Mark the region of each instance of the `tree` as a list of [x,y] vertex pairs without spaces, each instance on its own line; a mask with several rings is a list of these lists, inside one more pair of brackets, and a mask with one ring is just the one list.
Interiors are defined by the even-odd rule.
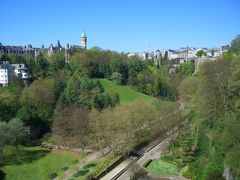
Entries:
[[[230,90],[229,81],[228,77],[229,78],[231,74],[231,68],[230,70],[231,64],[231,60],[227,60],[223,59],[218,61],[210,63],[207,63],[204,65],[203,74],[206,79],[204,82],[205,87],[208,92],[205,92],[207,102],[208,102],[210,106],[211,102],[210,104],[211,97],[212,98],[216,99],[214,100],[216,104],[211,108],[215,108],[217,114],[227,114],[228,104],[227,102],[231,92]],[[215,112],[210,109],[209,110],[213,112]]]
[[165,61],[169,60],[168,59],[168,51],[165,51],[163,59]]
[[11,63],[14,64],[21,63],[21,57],[20,57],[15,54],[9,54],[8,56],[10,60]]
[[240,146],[240,140],[239,142],[240,133],[239,129],[240,127],[240,123],[239,119],[240,115],[240,100],[239,96],[240,84],[239,80],[240,74],[240,58],[238,54],[233,60],[231,65],[231,69],[230,71],[232,72],[229,78],[229,84],[230,88],[229,89],[230,93],[228,97],[228,104],[229,110],[230,112],[228,116],[227,121],[225,121],[225,125],[222,140],[223,138],[222,144],[224,144],[226,157],[226,163],[228,167],[232,170],[234,174],[236,179],[240,178],[240,162],[239,158]]
[[211,51],[211,56],[213,57],[215,52],[213,48]]
[[154,80],[154,87],[153,85],[154,96],[156,96],[156,97],[160,95],[161,91],[160,93],[161,87],[161,79],[158,77],[157,76]]
[[140,92],[145,93],[146,92],[146,88],[147,84],[145,77],[144,79],[144,74],[143,73],[139,73],[137,76],[137,90]]
[[200,82],[199,77],[189,76],[187,77],[186,77],[181,81],[179,89],[179,92],[181,96],[185,96],[190,97],[194,96],[199,86]]
[[19,86],[15,84],[11,84],[10,86],[4,88],[0,88],[0,121],[6,121],[6,122],[10,120],[11,119],[16,117],[16,111],[19,109],[20,105],[19,101],[21,90],[22,92],[22,87]]
[[88,110],[83,108],[69,107],[65,107],[62,112],[57,115],[53,122],[52,128],[52,132],[55,140],[56,142],[65,146],[66,147],[79,147],[83,149],[83,151],[87,143],[88,123]]
[[177,74],[172,74],[170,77],[169,85],[171,92],[171,94],[170,99],[173,100],[177,100],[179,95],[179,86],[180,82],[179,75]]
[[8,145],[14,146],[16,147],[24,141],[29,133],[29,128],[24,126],[21,120],[16,118],[11,120],[7,123],[8,122],[0,122],[0,157],[3,157],[4,154],[3,153],[4,148]]
[[50,55],[52,56],[49,57],[50,61],[49,59],[49,64],[50,72],[53,73],[58,70],[60,70],[64,68],[65,64],[65,59],[64,52],[56,52]]
[[113,102],[109,99],[113,98],[108,96],[110,95],[106,93],[108,92],[104,92],[104,89],[99,80],[95,82],[91,80],[86,76],[81,73],[76,71],[77,72],[73,72],[73,74],[67,81],[66,87],[61,95],[61,96],[58,102],[58,108],[60,112],[64,107],[64,106],[68,105],[69,106],[80,107],[84,107],[90,109],[94,107],[100,110],[108,106],[112,106],[113,107],[117,104],[112,104]]
[[65,87],[66,87],[66,82],[65,81],[61,79],[62,80],[57,81],[54,85],[54,96],[56,101],[57,101],[59,97],[60,97],[63,92]]
[[111,80],[116,82],[118,84],[122,84],[122,75],[120,73],[116,72],[114,72],[111,76]]
[[239,54],[240,50],[240,35],[238,35],[232,40],[231,45],[231,46],[230,50],[234,53]]
[[35,65],[32,71],[33,75],[38,78],[42,78],[46,76],[47,75],[47,71],[49,66],[49,63],[47,59],[47,54],[43,52],[39,52],[41,53],[36,57],[36,60]]
[[[181,87],[181,93],[188,94],[193,94],[195,102],[193,108],[191,108],[194,113],[192,119],[199,130],[199,132],[197,136],[199,149],[201,149],[201,153],[198,158],[192,169],[193,176],[201,177],[204,179],[221,179],[224,167],[230,168],[229,172],[231,172],[237,180],[240,176],[239,154],[240,146],[239,136],[240,138],[239,124],[240,110],[239,112],[240,102],[239,98],[240,86],[239,80],[240,74],[240,65],[239,56],[231,52],[223,55],[223,57],[213,62],[207,62],[202,66],[198,77],[193,77],[190,79],[183,80]],[[199,172],[194,172],[196,167],[201,167],[203,170]],[[191,79],[194,78],[195,82]]]
[[196,56],[200,58],[203,56],[207,55],[206,54],[203,50],[199,50],[198,52],[197,50]]
[[49,126],[55,105],[55,100],[53,92],[54,83],[53,80],[35,80],[31,85],[31,86],[24,89],[20,98],[20,104],[21,108],[18,110],[17,115],[26,125],[31,127],[32,137],[35,138],[39,138],[45,133],[49,131]]
[[195,64],[191,62],[187,63],[184,63],[180,64],[180,75],[192,75],[194,72],[195,68]]
[[158,59],[157,64],[157,69],[160,69],[160,63]]
[[129,71],[128,84],[131,85],[136,85],[137,81],[137,75],[136,71],[132,68],[130,68]]

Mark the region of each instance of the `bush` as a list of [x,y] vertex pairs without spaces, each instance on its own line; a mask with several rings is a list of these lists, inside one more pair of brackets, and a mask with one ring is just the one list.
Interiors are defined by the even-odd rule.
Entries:
[[62,167],[62,170],[65,171],[70,168],[68,167]]
[[194,72],[195,67],[194,63],[184,63],[180,65],[180,74],[183,75],[192,75]]
[[122,75],[120,73],[116,72],[114,72],[111,76],[111,80],[116,82],[118,84],[122,84]]
[[202,179],[211,180],[223,180],[224,178],[222,176],[223,172],[219,169],[218,165],[213,163],[214,162],[210,162],[204,170]]
[[191,174],[189,166],[185,166],[182,170],[182,176],[186,177],[187,178],[191,178]]
[[55,179],[53,178],[57,177],[57,173],[56,172],[52,172],[47,176],[51,179]]

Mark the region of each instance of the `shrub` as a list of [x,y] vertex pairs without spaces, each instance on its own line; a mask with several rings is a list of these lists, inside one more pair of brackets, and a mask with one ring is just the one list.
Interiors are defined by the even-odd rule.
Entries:
[[52,172],[47,176],[51,179],[55,179],[53,178],[57,177],[57,173],[56,172]]
[[114,72],[111,76],[111,80],[116,82],[118,84],[122,84],[122,75],[120,73],[116,72]]
[[210,162],[204,170],[202,179],[210,180],[214,180],[218,179],[219,180],[223,180],[224,178],[222,176],[222,172],[219,168],[217,164],[215,164],[212,162]]
[[182,176],[186,177],[187,178],[191,178],[191,174],[189,166],[185,166],[182,170]]

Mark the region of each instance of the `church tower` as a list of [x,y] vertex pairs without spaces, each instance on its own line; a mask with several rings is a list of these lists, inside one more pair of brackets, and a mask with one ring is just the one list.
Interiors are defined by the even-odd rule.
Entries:
[[85,32],[83,32],[81,36],[81,45],[82,49],[86,50],[87,48],[87,37]]

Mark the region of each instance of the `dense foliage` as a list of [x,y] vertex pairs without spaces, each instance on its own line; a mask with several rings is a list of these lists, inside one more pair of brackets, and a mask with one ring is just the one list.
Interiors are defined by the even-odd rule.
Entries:
[[[198,76],[184,79],[181,83],[180,88],[180,94],[184,97],[191,98],[190,105],[186,111],[184,116],[188,124],[179,137],[172,145],[171,148],[174,158],[181,167],[186,166],[184,174],[187,177],[193,179],[206,179],[210,180],[221,179],[232,177],[236,179],[240,179],[240,161],[239,156],[240,148],[239,136],[240,138],[239,123],[240,125],[239,118],[240,114],[239,109],[240,85],[239,81],[240,77],[240,58],[238,54],[239,52],[234,53],[230,47],[230,51],[226,52],[221,58],[211,62],[206,62],[201,68]],[[238,49],[235,42],[238,40],[234,39],[234,49]]]
[[[187,165],[184,170],[185,175],[193,179],[221,179],[224,170],[238,179],[240,178],[240,140],[239,122],[240,112],[240,81],[239,37],[237,36],[232,43],[231,49],[223,55],[223,57],[215,61],[207,62],[201,67],[200,72],[196,77],[190,77],[194,71],[194,63],[180,64],[179,73],[173,74],[168,73],[173,63],[165,56],[155,64],[152,60],[143,61],[136,57],[127,58],[126,54],[120,54],[115,52],[92,49],[84,51],[72,51],[70,62],[66,63],[62,52],[55,53],[50,56],[42,51],[35,59],[31,57],[17,57],[13,55],[2,57],[2,60],[9,60],[13,63],[25,62],[30,69],[33,76],[29,85],[25,86],[18,80],[14,80],[10,86],[0,88],[0,155],[4,160],[4,150],[9,147],[15,147],[27,140],[46,138],[53,143],[67,147],[74,147],[98,149],[106,148],[111,152],[121,153],[166,132],[174,126],[179,125],[179,120],[185,120],[188,125],[170,148],[173,159],[177,160],[180,168]],[[176,106],[169,106],[164,113],[151,101],[121,103],[119,93],[106,91],[98,78],[104,78],[110,80],[118,85],[125,86],[127,85],[140,92],[161,99],[176,101],[181,94],[181,100],[190,100],[190,106],[180,119]]]
[[23,143],[27,136],[28,136],[29,130],[28,128],[24,126],[24,125],[20,119],[13,119],[8,122],[1,122],[0,120],[0,161],[1,163],[4,159],[4,151],[7,147],[8,146],[12,146],[16,147],[20,144]]
[[82,72],[92,78],[106,78],[110,80],[114,81],[119,84],[125,85],[129,85],[133,87],[140,92],[149,95],[166,99],[176,100],[178,98],[178,94],[176,92],[176,88],[173,83],[171,79],[177,79],[171,75],[169,75],[168,70],[170,68],[169,63],[171,64],[171,61],[164,61],[164,63],[160,69],[151,61],[143,61],[137,57],[127,58],[126,55],[108,51],[87,50],[89,51],[80,52],[76,53],[72,58],[72,62],[80,65]]

